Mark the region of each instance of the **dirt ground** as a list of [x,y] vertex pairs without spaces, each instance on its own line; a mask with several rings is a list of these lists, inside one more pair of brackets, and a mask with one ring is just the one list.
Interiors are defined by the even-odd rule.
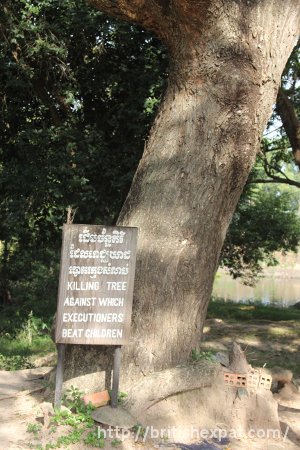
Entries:
[[299,323],[295,321],[283,321],[273,322],[265,320],[257,321],[253,323],[247,322],[231,322],[218,319],[208,319],[205,326],[203,340],[201,344],[201,350],[206,351],[211,350],[215,352],[222,351],[228,351],[233,341],[237,342],[245,352],[248,362],[254,367],[264,367],[271,368],[277,366],[289,369],[293,372],[295,378],[300,378],[300,334]]
[[[41,426],[41,430],[35,435],[27,432],[28,423],[41,423],[39,404],[44,400],[45,382],[44,377],[52,368],[37,368],[24,371],[8,372],[0,371],[0,450],[27,450],[31,448],[44,450],[50,438],[48,426]],[[250,324],[234,324],[215,319],[207,320],[202,347],[203,351],[227,351],[232,341],[236,340],[246,349],[249,362],[254,366],[262,366],[266,363],[270,367],[279,366],[292,369],[295,378],[300,378],[299,331],[289,322]],[[218,440],[215,436],[209,436],[205,439],[198,439],[194,438],[194,442],[179,446],[177,441],[165,436],[150,439],[146,436],[137,438],[136,433],[125,437],[123,442],[117,444],[111,439],[106,440],[105,449],[119,448],[123,450],[146,450],[155,448],[165,450],[171,448],[189,450],[215,450],[219,449],[228,450],[295,450],[300,448],[300,392],[296,382],[294,393],[284,392],[274,395],[279,405],[279,415],[282,433],[285,437],[283,441],[271,438],[265,439],[260,437],[245,439]],[[63,447],[72,450],[82,450],[96,447],[89,447],[84,444],[74,444]],[[215,425],[220,428],[220,423]]]

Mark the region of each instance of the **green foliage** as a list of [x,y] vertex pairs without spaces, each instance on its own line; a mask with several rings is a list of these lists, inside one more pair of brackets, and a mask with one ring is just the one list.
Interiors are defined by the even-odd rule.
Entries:
[[133,432],[137,435],[135,436],[139,438],[144,438],[145,435],[147,430],[146,429],[142,424],[138,423],[132,427]]
[[0,353],[0,370],[12,371],[17,370],[33,368],[34,366],[30,361],[29,357],[20,355],[7,356]]
[[227,267],[230,273],[235,278],[243,276],[244,282],[251,284],[257,275],[262,270],[263,264],[276,266],[277,262],[273,252],[279,251],[285,253],[289,251],[297,252],[300,236],[300,219],[298,215],[298,198],[290,192],[273,185],[261,188],[248,185],[241,199],[234,215],[223,246],[221,264]]
[[128,396],[129,395],[125,392],[120,391],[119,393],[118,391],[118,404],[123,405],[125,401]]
[[45,446],[45,450],[48,450],[57,448],[55,444],[49,443],[48,442]]
[[28,345],[28,341],[23,339],[18,333],[16,336],[12,338],[7,336],[0,337],[0,352],[7,356],[20,355],[24,356],[37,355],[42,356],[50,352],[55,351],[55,345],[51,339],[49,335],[41,336],[33,336],[32,343]]
[[55,415],[51,418],[51,422],[52,422],[56,425],[68,425],[77,428],[80,424],[84,424],[84,429],[88,428],[92,428],[94,426],[94,422],[91,417],[91,413],[94,409],[92,405],[85,405],[82,399],[83,393],[77,388],[71,386],[66,392],[63,396],[62,403],[68,409],[62,408],[55,409]]
[[[41,356],[55,351],[55,346],[48,333],[50,323],[46,324],[39,318],[33,316],[32,312],[26,317],[22,318],[13,311],[4,310],[4,314],[1,316],[0,323],[0,370],[17,370],[30,368],[34,367],[32,360],[34,356]],[[18,319],[14,323],[14,316]]]
[[19,332],[18,337],[22,340],[27,341],[29,345],[31,345],[33,340],[33,337],[39,335],[40,331],[41,332],[49,331],[48,325],[45,323],[39,318],[33,316],[33,312],[31,310],[30,312],[27,319],[23,325],[22,328],[21,332]]
[[[126,392],[119,391],[118,393],[118,397],[117,400],[119,405],[123,405],[125,402],[128,395]],[[109,390],[109,394],[111,398],[112,390]]]
[[[6,216],[6,228],[10,225],[16,229],[15,217],[30,229],[29,238],[34,233],[46,240],[53,239],[62,223],[67,205],[78,209],[77,220],[84,218],[88,223],[103,220],[111,222],[121,206],[143,148],[143,144],[160,94],[165,63],[165,57],[160,45],[147,33],[129,25],[110,20],[99,12],[88,7],[84,1],[45,1],[20,2],[18,6],[8,1],[4,2],[2,21],[5,38],[2,44],[3,53],[2,98],[6,99],[1,117],[6,131],[2,141],[4,186],[8,196],[13,198],[14,204],[3,205]],[[19,187],[23,186],[20,198],[14,198]],[[26,180],[26,184],[15,184],[15,179]]]
[[[78,389],[72,386],[67,390],[63,398],[64,407],[60,408],[55,408],[55,414],[51,418],[52,425],[50,429],[51,434],[59,432],[65,434],[62,434],[53,441],[47,443],[44,450],[59,448],[74,444],[84,444],[84,448],[88,446],[99,448],[103,448],[105,445],[105,441],[103,433],[98,435],[93,419],[91,417],[91,412],[94,408],[90,405],[86,406],[82,399],[83,393]],[[38,439],[38,434],[40,430],[40,424],[28,424],[27,431],[34,434],[35,438]],[[40,448],[43,449],[42,445]]]
[[27,430],[25,430],[29,433],[34,433],[32,434],[36,435],[41,431],[42,427],[42,425],[41,424],[33,423],[29,423],[27,426]]
[[[66,393],[63,398],[63,402],[69,410],[60,409],[55,411],[56,415],[51,420],[58,425],[68,425],[76,428],[68,435],[58,439],[57,444],[67,444],[79,442],[83,439],[83,442],[88,445],[91,445],[102,448],[104,443],[103,438],[99,438],[95,429],[86,434],[85,431],[94,427],[94,422],[91,417],[91,413],[94,408],[90,405],[85,405],[82,399],[83,393],[72,386]],[[78,427],[81,423],[82,427]],[[84,432],[86,436],[83,436]]]
[[80,223],[113,223],[126,196],[162,91],[166,62],[165,53],[158,41],[143,30],[112,20],[88,6],[84,0],[51,0],[14,2],[6,0],[1,4],[0,23],[1,40],[0,45],[0,124],[2,131],[0,138],[0,186],[2,194],[0,201],[0,303],[17,305],[21,321],[31,310],[45,321],[55,312],[61,226],[65,220],[66,208],[70,206],[77,211],[75,220]]
[[99,437],[97,431],[89,431],[83,440],[84,444],[86,444],[86,445],[98,448],[104,448],[105,446],[105,442],[104,437]]
[[214,353],[211,351],[199,351],[195,349],[192,349],[191,353],[191,357],[193,361],[201,361],[205,360],[209,361],[213,361],[214,357]]
[[76,426],[80,424],[83,420],[78,419],[77,415],[73,415],[72,412],[66,409],[56,409],[55,411],[55,415],[51,418],[51,422],[56,425],[54,426],[63,425]]
[[81,441],[82,435],[84,431],[83,429],[75,428],[75,429],[68,433],[67,435],[59,437],[56,443],[56,446],[59,447],[62,445],[67,445],[79,443]]
[[78,420],[81,420],[90,423],[91,419],[91,413],[95,408],[91,404],[85,405],[82,399],[84,394],[77,387],[72,386],[68,389],[67,389],[63,396],[63,404],[70,410],[78,416]]
[[111,445],[114,447],[120,446],[122,443],[123,442],[119,439],[114,439],[111,441]]

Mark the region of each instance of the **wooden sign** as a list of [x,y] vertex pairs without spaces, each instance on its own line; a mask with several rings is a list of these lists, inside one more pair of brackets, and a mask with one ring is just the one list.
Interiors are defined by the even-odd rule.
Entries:
[[110,345],[125,345],[129,340],[135,267],[137,237],[138,228],[120,227],[106,227],[98,225],[64,225],[57,315],[56,320],[56,343],[65,344]]

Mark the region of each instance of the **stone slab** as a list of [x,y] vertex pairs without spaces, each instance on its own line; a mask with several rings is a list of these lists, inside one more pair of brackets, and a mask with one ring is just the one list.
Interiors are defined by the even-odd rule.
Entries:
[[138,423],[138,422],[128,411],[121,407],[115,408],[110,407],[112,406],[105,406],[96,409],[92,413],[92,417],[95,421],[105,425],[129,429]]

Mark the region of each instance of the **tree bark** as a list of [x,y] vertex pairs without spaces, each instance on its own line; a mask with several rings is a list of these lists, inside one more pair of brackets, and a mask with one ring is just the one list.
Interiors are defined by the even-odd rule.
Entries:
[[[170,72],[168,88],[117,224],[139,227],[137,266],[135,286],[131,344],[123,349],[123,386],[143,374],[177,365],[187,360],[192,348],[198,348],[220,253],[227,229],[250,170],[255,160],[261,136],[275,100],[282,71],[300,32],[300,4],[297,0],[248,1],[190,0],[156,1],[152,0],[120,1],[96,0],[92,3],[107,13],[112,6],[111,13],[130,20],[134,8],[125,5],[137,5],[135,21],[154,30],[160,29],[158,34],[168,46],[170,55]],[[86,350],[76,348],[69,352],[69,374],[73,373]],[[147,20],[142,17],[149,5]],[[97,353],[89,352],[91,361]]]

